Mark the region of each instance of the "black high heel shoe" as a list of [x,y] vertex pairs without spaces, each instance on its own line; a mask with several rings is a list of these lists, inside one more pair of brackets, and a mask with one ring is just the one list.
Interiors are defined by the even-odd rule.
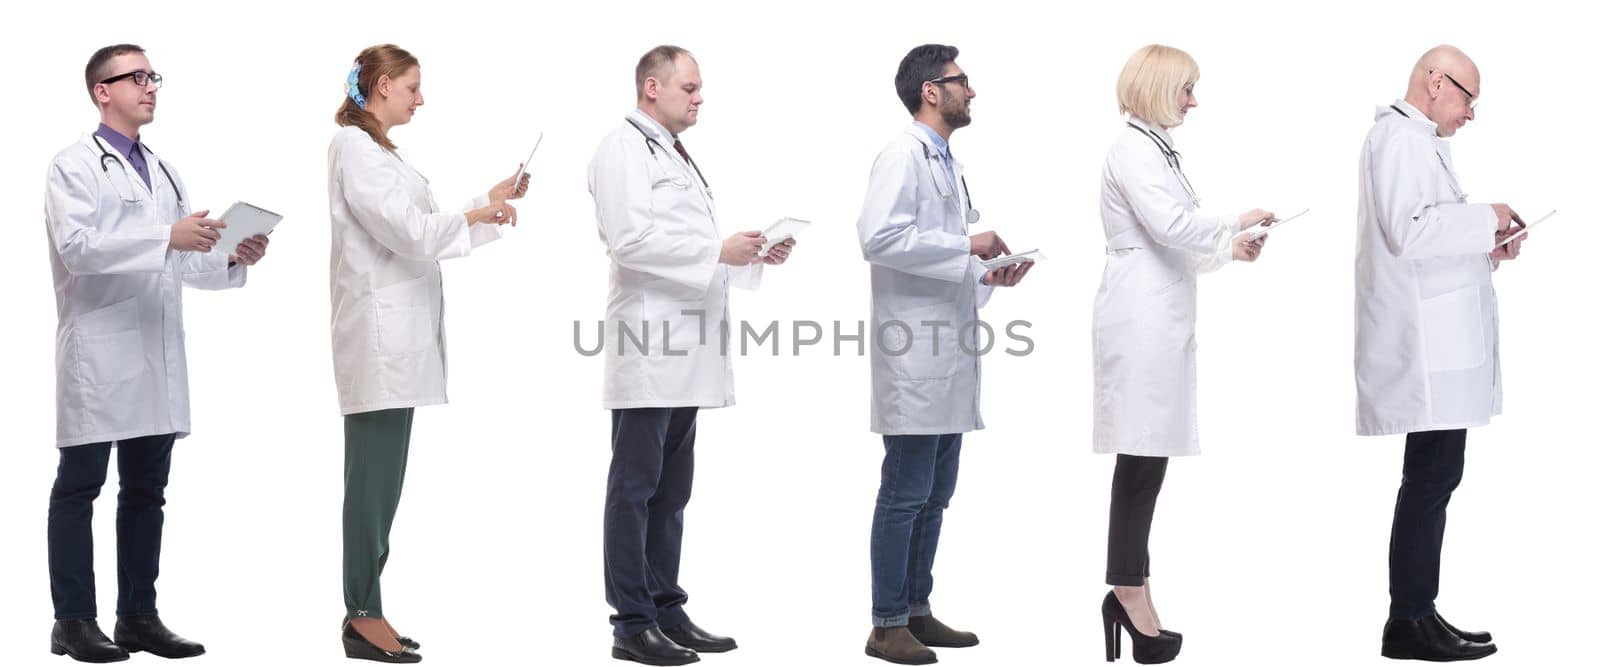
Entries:
[[1132,643],[1132,656],[1135,662],[1141,664],[1156,664],[1168,662],[1176,658],[1181,649],[1182,637],[1173,633],[1164,633],[1153,636],[1145,635],[1136,630],[1124,608],[1113,592],[1108,592],[1102,604],[1102,616],[1104,625],[1107,662],[1113,662],[1121,657],[1121,629],[1125,628]]
[[403,646],[399,652],[391,652],[380,648],[373,644],[360,634],[347,620],[343,626],[341,638],[347,658],[369,660],[390,663],[416,663],[422,661],[422,656]]

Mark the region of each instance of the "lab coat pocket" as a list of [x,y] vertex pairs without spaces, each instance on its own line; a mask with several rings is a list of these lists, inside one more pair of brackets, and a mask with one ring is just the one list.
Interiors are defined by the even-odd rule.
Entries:
[[431,308],[426,302],[428,292],[427,281],[431,276],[425,275],[378,289],[375,295],[376,308],[377,350],[380,355],[397,355],[413,353],[425,349],[436,341],[437,328],[433,320]]
[[720,314],[713,316],[708,310],[704,300],[694,299],[681,301],[667,300],[657,301],[652,307],[658,309],[661,320],[651,326],[660,326],[660,337],[662,347],[652,349],[653,353],[675,356],[717,340],[720,333],[717,329],[720,325]]
[[75,368],[84,385],[97,386],[123,382],[137,377],[145,372],[145,359],[142,336],[140,332],[136,298],[129,298],[84,314],[78,318],[74,328]]
[[1475,285],[1440,294],[1422,301],[1421,310],[1426,364],[1429,372],[1449,371],[1475,368],[1482,365],[1486,359],[1485,340],[1482,316],[1480,288]]
[[670,191],[684,191],[689,189],[691,185],[687,179],[672,175],[664,175],[653,181],[652,186],[653,191],[665,190]]
[[1134,251],[1139,260],[1138,271],[1143,293],[1147,295],[1161,295],[1183,284],[1191,274],[1184,269],[1187,258],[1187,252],[1167,249],[1148,251]]
[[[945,379],[955,375],[960,366],[960,361],[969,356],[958,344],[959,329],[965,322],[957,321],[950,313],[953,303],[938,303],[893,313],[893,318],[905,326],[892,325],[882,328],[884,339],[880,342],[891,367],[898,378],[909,380]],[[936,332],[934,324],[924,325],[925,321],[938,323]],[[903,352],[897,356],[887,353]]]

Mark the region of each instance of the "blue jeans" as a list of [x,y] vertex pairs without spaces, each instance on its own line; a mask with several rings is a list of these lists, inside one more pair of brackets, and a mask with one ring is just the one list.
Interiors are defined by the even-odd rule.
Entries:
[[932,567],[941,529],[943,511],[948,505],[956,485],[962,436],[958,434],[884,436],[885,454],[872,526],[871,546],[873,621],[875,627],[907,626],[909,617],[931,615],[929,600],[933,584]]

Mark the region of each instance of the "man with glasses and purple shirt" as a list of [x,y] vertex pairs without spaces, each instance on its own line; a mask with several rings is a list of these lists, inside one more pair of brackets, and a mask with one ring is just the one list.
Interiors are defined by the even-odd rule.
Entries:
[[[175,439],[187,436],[190,428],[181,305],[182,286],[217,290],[244,285],[247,267],[264,257],[268,240],[260,235],[243,241],[232,256],[211,253],[224,223],[208,218],[206,209],[190,213],[186,193],[175,169],[160,160],[140,140],[139,128],[153,121],[160,79],[138,46],[123,43],[98,50],[85,69],[85,87],[102,115],[98,130],[56,154],[47,175],[46,220],[58,310],[56,398],[59,464],[48,507],[48,561],[56,622],[51,635],[51,652],[86,662],[125,661],[131,652],[144,651],[170,659],[204,654],[204,647],[170,632],[157,616],[155,582],[159,568],[164,497]],[[120,487],[116,519],[118,576],[117,621],[111,641],[98,627],[93,566],[92,504],[104,485],[112,449],[116,449]]]

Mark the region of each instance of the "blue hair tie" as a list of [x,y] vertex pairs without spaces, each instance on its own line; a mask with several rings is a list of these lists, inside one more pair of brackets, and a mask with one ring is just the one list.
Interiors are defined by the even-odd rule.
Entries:
[[359,77],[361,69],[360,63],[356,63],[349,72],[345,85],[345,91],[347,95],[360,109],[365,110],[366,106],[366,101],[359,88]]

